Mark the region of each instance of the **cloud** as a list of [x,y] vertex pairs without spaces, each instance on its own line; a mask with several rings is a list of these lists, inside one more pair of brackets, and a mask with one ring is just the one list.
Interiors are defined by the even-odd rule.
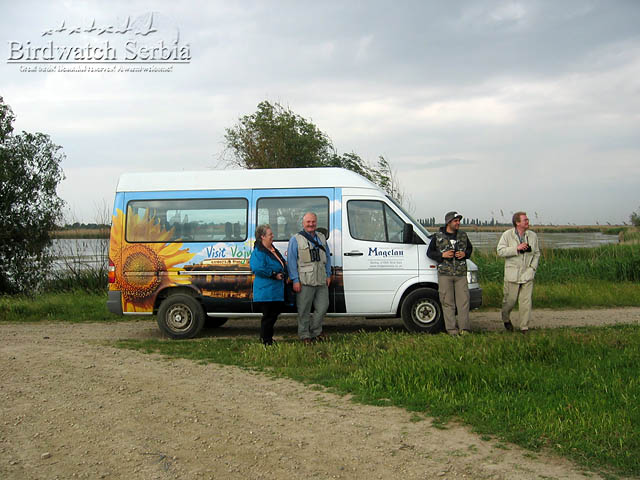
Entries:
[[526,2],[513,1],[405,2],[370,1],[366,3],[330,1],[318,3],[283,1],[272,3],[251,1],[238,5],[221,2],[194,2],[187,5],[166,1],[138,4],[125,1],[111,2],[108,8],[98,2],[28,2],[14,5],[0,18],[0,49],[6,57],[9,40],[35,41],[45,28],[79,20],[114,22],[155,10],[180,30],[181,40],[189,43],[194,57],[189,65],[177,65],[170,74],[20,73],[17,66],[0,63],[4,98],[16,114],[15,130],[42,131],[64,148],[67,179],[59,189],[81,218],[91,219],[93,202],[110,201],[120,172],[208,168],[216,164],[223,147],[224,129],[233,125],[240,116],[253,113],[260,100],[279,101],[310,120],[331,137],[339,152],[355,152],[373,163],[380,154],[389,159],[413,200],[416,217],[438,216],[451,209],[451,178],[456,180],[456,208],[473,217],[484,218],[497,209],[528,208],[557,223],[563,217],[577,223],[628,219],[627,205],[637,204],[638,159],[640,155],[640,91],[640,3],[619,1],[613,9],[609,4],[577,0]]
[[458,158],[449,158],[447,159],[439,159],[434,161],[430,161],[425,163],[420,166],[423,169],[436,169],[449,167],[456,166],[474,164],[471,161]]

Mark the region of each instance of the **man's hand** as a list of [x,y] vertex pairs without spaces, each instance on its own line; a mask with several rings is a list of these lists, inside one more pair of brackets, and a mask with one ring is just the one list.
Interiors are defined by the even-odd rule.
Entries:
[[329,276],[327,279],[327,284],[328,288],[330,285],[331,279]]
[[294,282],[293,284],[293,288],[294,292],[299,293],[301,290],[301,283],[299,282]]
[[443,258],[450,259],[454,257],[454,252],[453,250],[450,250],[443,252],[442,255]]
[[466,255],[464,251],[456,251],[455,254],[455,258],[457,259],[461,259],[465,258]]
[[529,246],[529,244],[525,242],[521,242],[517,247],[517,250],[520,251],[526,251]]

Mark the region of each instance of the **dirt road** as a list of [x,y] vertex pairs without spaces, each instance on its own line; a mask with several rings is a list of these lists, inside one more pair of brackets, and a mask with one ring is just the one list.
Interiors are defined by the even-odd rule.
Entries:
[[[0,324],[0,478],[5,479],[193,479],[296,479],[319,478],[370,479],[543,479],[594,479],[603,477],[583,470],[565,460],[545,454],[534,454],[495,440],[482,439],[467,428],[453,424],[444,430],[431,426],[431,420],[415,421],[415,416],[398,408],[365,406],[288,380],[272,378],[233,367],[197,364],[184,360],[169,360],[109,346],[116,339],[161,337],[153,320],[108,324]],[[535,311],[533,327],[569,326],[640,322],[640,309],[572,311]],[[402,329],[400,320],[329,319],[325,328],[330,333],[379,328]],[[205,335],[257,335],[257,320],[241,320],[220,329],[205,331]],[[498,313],[471,313],[474,330],[498,329]],[[285,319],[277,325],[279,335],[295,335],[293,319]]]

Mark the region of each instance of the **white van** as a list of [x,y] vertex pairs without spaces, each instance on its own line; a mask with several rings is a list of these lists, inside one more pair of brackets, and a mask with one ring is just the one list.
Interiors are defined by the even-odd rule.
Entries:
[[[198,334],[206,321],[218,327],[230,318],[257,315],[252,303],[252,275],[248,262],[254,245],[256,225],[269,223],[273,231],[275,245],[285,255],[289,238],[300,230],[303,215],[310,211],[318,215],[318,230],[325,232],[332,256],[329,316],[401,317],[407,329],[416,332],[437,332],[443,329],[443,316],[438,297],[437,265],[426,255],[430,234],[401,207],[375,185],[354,172],[337,168],[195,171],[124,174],[120,177],[116,192],[110,238],[108,307],[111,312],[122,315],[156,315],[159,328],[172,338],[190,338]],[[482,304],[482,291],[477,281],[477,266],[468,260],[468,278],[472,309]]]

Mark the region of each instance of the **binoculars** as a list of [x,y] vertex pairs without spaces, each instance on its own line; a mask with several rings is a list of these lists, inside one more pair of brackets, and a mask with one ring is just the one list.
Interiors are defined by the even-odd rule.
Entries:
[[318,262],[320,261],[320,257],[319,248],[312,248],[311,250],[310,248],[310,253],[311,261],[314,262]]
[[519,253],[524,254],[526,252],[531,252],[532,250],[531,246],[528,243],[527,246],[524,250],[520,250]]

